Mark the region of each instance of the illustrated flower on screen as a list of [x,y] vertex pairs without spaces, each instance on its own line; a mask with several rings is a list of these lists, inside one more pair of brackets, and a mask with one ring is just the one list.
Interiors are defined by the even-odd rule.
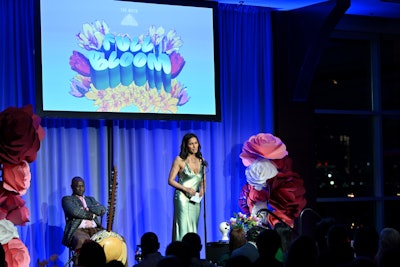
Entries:
[[37,152],[40,147],[40,142],[44,137],[45,134],[43,129],[40,124],[41,118],[34,114],[32,105],[27,105],[21,108],[10,107],[0,113],[0,162],[10,164],[18,164],[25,159],[29,163],[33,162],[36,158]]
[[240,157],[243,163],[246,167],[252,164],[255,160],[259,158],[274,159],[280,159],[288,155],[285,144],[277,137],[271,134],[267,133],[261,133],[252,136],[243,144],[242,151]]
[[77,97],[81,97],[85,96],[85,94],[89,92],[90,85],[91,81],[91,78],[89,77],[85,77],[80,75],[76,75],[71,81],[70,89],[71,89],[69,93],[74,96]]
[[171,78],[173,79],[177,77],[182,70],[185,64],[185,61],[183,57],[178,53],[174,51],[169,55],[171,63]]
[[5,266],[10,267],[14,267],[29,266],[30,262],[30,256],[27,248],[23,242],[18,238],[13,238],[7,243],[3,245],[3,246],[5,253],[5,258],[7,265]]
[[85,95],[88,99],[96,101],[94,103],[95,107],[96,106],[100,105],[103,101],[106,95],[106,90],[98,90],[91,85],[90,91],[85,94]]
[[183,41],[181,40],[180,36],[177,36],[177,34],[175,30],[170,30],[164,38],[163,37],[162,44],[162,52],[164,52],[169,55],[174,52],[178,51],[181,46],[183,45]]
[[162,27],[161,26],[156,29],[156,27],[152,25],[152,26],[149,27],[149,32],[148,34],[150,38],[152,44],[153,42],[154,46],[156,46],[160,44],[162,40],[165,33],[165,29]]
[[103,43],[106,33],[107,35],[110,31],[108,26],[104,21],[100,22],[101,21],[96,21],[95,23],[91,24],[87,23],[83,24],[83,31],[77,34],[78,41],[79,41],[78,45],[83,48],[87,50],[99,50],[101,47]]
[[71,67],[71,69],[75,71],[81,75],[86,77],[90,76],[90,63],[88,59],[83,54],[79,52],[74,50],[72,55],[70,57],[69,63]]
[[158,112],[167,113],[165,112],[176,113],[177,111],[177,105],[178,99],[171,97],[171,95],[170,93],[166,93],[164,90],[160,90],[160,94],[159,92],[160,98],[160,100],[155,106],[154,112]]
[[15,238],[19,238],[19,236],[16,228],[14,224],[10,221],[6,219],[1,219],[0,222],[0,244],[3,245],[7,243],[12,239]]
[[179,82],[175,79],[174,78],[171,82],[171,90],[170,92],[172,97],[179,99],[178,100],[177,106],[181,106],[185,104],[189,101],[190,97],[188,95],[186,91],[186,88],[182,86],[180,82]]

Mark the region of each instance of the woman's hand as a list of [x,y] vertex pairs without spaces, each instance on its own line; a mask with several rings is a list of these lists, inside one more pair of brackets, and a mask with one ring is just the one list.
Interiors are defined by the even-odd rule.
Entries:
[[191,196],[193,196],[197,193],[196,192],[193,188],[190,188],[186,187],[186,193]]

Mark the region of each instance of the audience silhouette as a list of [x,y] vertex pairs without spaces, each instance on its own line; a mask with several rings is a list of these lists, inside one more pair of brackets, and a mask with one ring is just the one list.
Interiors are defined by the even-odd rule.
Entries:
[[259,267],[267,266],[272,267],[281,267],[283,266],[282,262],[281,262],[276,259],[276,255],[278,251],[281,247],[281,240],[280,236],[276,230],[270,229],[266,229],[260,233],[257,238],[256,243],[259,253],[259,258],[255,261],[254,266]]
[[396,228],[386,227],[381,230],[379,234],[378,247],[378,251],[376,256],[377,266],[380,267],[389,267],[396,266],[396,263],[398,263],[400,258],[400,233]]
[[285,267],[300,267],[304,266],[311,267],[315,267],[319,266],[318,263],[318,258],[319,252],[316,240],[312,237],[307,235],[300,235],[291,242],[288,249],[286,258],[284,264]]
[[238,248],[234,249],[231,253],[230,257],[232,258],[233,257],[240,256],[240,255],[248,257],[251,262],[253,263],[258,259],[259,255],[258,249],[256,244],[256,240],[258,236],[265,228],[258,226],[254,226],[248,230],[246,234],[246,238],[247,242],[243,245]]
[[[167,246],[164,257],[159,251],[160,245],[157,235],[152,232],[145,232],[141,238],[141,244],[143,260],[133,267],[235,267],[300,267],[304,266],[311,267],[394,267],[398,265],[400,254],[400,232],[394,228],[383,228],[379,233],[374,227],[366,226],[361,226],[354,229],[352,237],[349,230],[345,225],[338,223],[331,217],[320,221],[315,229],[314,234],[305,234],[298,236],[289,228],[284,225],[278,225],[273,229],[257,226],[251,227],[246,234],[243,228],[232,228],[229,234],[229,252],[220,258],[225,259],[216,265],[205,259],[201,259],[201,252],[203,245],[199,234],[192,232],[185,234],[181,241],[173,241]],[[120,261],[115,260],[106,263],[106,256],[103,247],[95,241],[88,239],[83,244],[78,259],[78,267],[89,267],[126,266]],[[279,250],[286,256],[279,259]]]
[[100,244],[95,241],[88,239],[82,245],[78,258],[78,266],[81,267],[102,267],[106,265],[106,256],[103,248]]
[[351,263],[343,265],[349,267],[375,267],[376,263],[375,259],[378,249],[379,234],[375,228],[368,226],[362,226],[355,229],[353,237],[353,245],[354,253],[355,257]]
[[191,250],[192,252],[191,263],[191,267],[210,267],[215,266],[209,262],[205,259],[201,259],[200,257],[200,253],[202,249],[202,245],[200,236],[196,233],[192,232],[188,232],[190,233],[187,233],[183,236],[182,241],[190,245]]
[[108,264],[107,262],[105,266],[108,267],[125,267],[125,265],[123,264],[124,263],[118,260],[112,260],[108,262]]
[[277,257],[277,259],[281,261],[285,261],[289,246],[290,246],[291,242],[295,239],[297,235],[295,231],[286,224],[279,222],[274,226],[274,230],[277,231],[281,238],[281,247],[278,252]]
[[187,243],[182,241],[175,240],[177,241],[173,241],[167,246],[165,254],[167,256],[173,255],[176,256],[181,260],[182,264],[186,267],[190,267],[191,262],[192,254],[191,246]]
[[228,259],[225,264],[225,267],[249,267],[253,266],[253,264],[248,257],[247,257],[243,255],[236,255],[238,256],[234,256]]
[[232,251],[242,246],[247,242],[246,238],[246,234],[244,228],[240,227],[236,227],[238,228],[231,228],[230,232],[229,233],[228,252],[222,255],[221,256],[218,262],[218,265],[223,266],[225,266],[227,260],[230,258]]
[[160,245],[158,238],[158,236],[153,232],[147,232],[142,235],[141,240],[141,244],[142,254],[143,260],[140,262],[134,265],[134,267],[155,267],[159,261],[164,257],[162,255],[159,251]]
[[354,258],[354,253],[353,249],[351,245],[350,235],[348,229],[344,225],[336,223],[330,227],[327,233],[327,246],[325,250],[320,252],[319,259],[319,265],[322,267],[333,267],[341,265],[350,263]]
[[174,255],[168,255],[164,257],[157,263],[157,267],[185,267],[185,265],[184,265],[179,257]]

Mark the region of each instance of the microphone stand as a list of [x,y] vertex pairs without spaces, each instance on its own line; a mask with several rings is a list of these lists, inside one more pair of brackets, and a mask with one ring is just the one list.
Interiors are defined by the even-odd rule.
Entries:
[[203,189],[204,194],[203,195],[203,200],[204,210],[203,214],[204,218],[204,243],[206,247],[207,241],[207,235],[206,218],[206,188],[204,176],[205,174],[205,167],[203,164],[203,171],[202,180],[204,188]]

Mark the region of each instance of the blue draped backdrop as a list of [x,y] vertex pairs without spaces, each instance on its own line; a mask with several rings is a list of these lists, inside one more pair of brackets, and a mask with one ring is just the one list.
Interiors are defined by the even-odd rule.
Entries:
[[[30,166],[32,174],[31,187],[23,197],[30,212],[30,222],[18,228],[21,240],[26,244],[31,256],[31,266],[36,266],[37,260],[47,259],[54,254],[59,255],[58,266],[62,266],[68,259],[68,250],[60,243],[65,224],[61,201],[62,196],[71,194],[70,182],[72,177],[78,175],[84,177],[86,184],[86,194],[94,196],[106,206],[108,201],[109,162],[116,166],[118,183],[116,209],[113,230],[123,236],[127,241],[129,267],[135,263],[134,252],[143,232],[152,231],[159,236],[162,254],[171,240],[173,209],[173,189],[167,182],[169,169],[174,158],[179,152],[181,137],[188,132],[194,132],[199,136],[204,156],[209,162],[207,176],[206,207],[202,206],[199,230],[204,242],[218,241],[221,237],[218,227],[221,222],[229,220],[233,213],[239,211],[237,201],[242,187],[245,183],[244,168],[239,157],[243,142],[251,136],[260,132],[273,132],[272,50],[270,9],[248,6],[218,4],[221,74],[220,72],[222,122],[192,121],[119,120],[114,121],[52,118],[41,118],[46,134],[36,159]],[[35,105],[35,94],[37,89],[35,84],[34,35],[34,1],[18,0],[5,0],[0,2],[0,31],[2,38],[0,45],[0,109],[3,110],[10,106],[20,107],[27,104]]]

